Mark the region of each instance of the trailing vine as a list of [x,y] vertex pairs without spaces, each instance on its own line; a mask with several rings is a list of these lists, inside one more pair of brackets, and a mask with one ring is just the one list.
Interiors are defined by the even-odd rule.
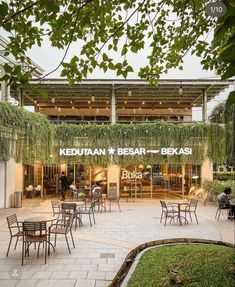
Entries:
[[[187,123],[181,123],[175,124],[162,121],[155,123],[132,124],[126,125],[122,124],[106,125],[80,125],[70,124],[53,125],[44,115],[29,112],[19,107],[14,106],[8,103],[0,102],[0,161],[5,161],[13,157],[17,162],[28,163],[40,162],[44,164],[59,163],[80,163],[92,165],[123,164],[186,163],[202,163],[207,155],[211,161],[220,162],[226,160],[226,131],[224,126],[217,124],[195,123],[191,124]],[[158,154],[135,155],[129,156],[106,155],[100,156],[59,156],[59,148],[75,148],[93,148],[143,147],[147,149],[158,149],[164,147],[191,147],[193,151],[191,156],[182,155],[166,156]]]

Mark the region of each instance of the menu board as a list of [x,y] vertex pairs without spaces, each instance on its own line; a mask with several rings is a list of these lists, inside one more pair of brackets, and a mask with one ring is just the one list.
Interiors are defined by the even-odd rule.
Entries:
[[114,199],[114,200],[118,198],[117,183],[115,182],[111,182],[109,183],[108,198],[110,199]]

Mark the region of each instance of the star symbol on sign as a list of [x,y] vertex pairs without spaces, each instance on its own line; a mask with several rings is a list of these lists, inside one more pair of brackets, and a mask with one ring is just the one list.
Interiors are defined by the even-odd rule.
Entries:
[[115,153],[115,149],[111,147],[111,148],[108,149],[108,151],[109,155],[113,155]]

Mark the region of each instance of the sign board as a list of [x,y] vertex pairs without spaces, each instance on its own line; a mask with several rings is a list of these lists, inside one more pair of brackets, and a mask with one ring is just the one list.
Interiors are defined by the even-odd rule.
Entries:
[[115,182],[110,182],[109,185],[108,194],[108,198],[111,199],[116,200],[118,197],[117,183]]

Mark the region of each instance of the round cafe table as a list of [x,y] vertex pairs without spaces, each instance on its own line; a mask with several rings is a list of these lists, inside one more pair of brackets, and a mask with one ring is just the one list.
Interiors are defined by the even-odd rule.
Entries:
[[38,216],[30,217],[23,220],[26,222],[48,222],[56,220],[57,218],[51,215],[43,215],[42,216]]
[[171,224],[171,221],[175,219],[175,218],[179,220],[180,225],[182,225],[182,220],[186,221],[185,222],[185,224],[189,222],[188,221],[186,217],[181,215],[181,206],[186,206],[190,203],[187,201],[182,201],[178,200],[180,201],[173,201],[167,202],[174,205],[177,205],[178,209],[178,214],[176,215],[171,218],[170,222]]

